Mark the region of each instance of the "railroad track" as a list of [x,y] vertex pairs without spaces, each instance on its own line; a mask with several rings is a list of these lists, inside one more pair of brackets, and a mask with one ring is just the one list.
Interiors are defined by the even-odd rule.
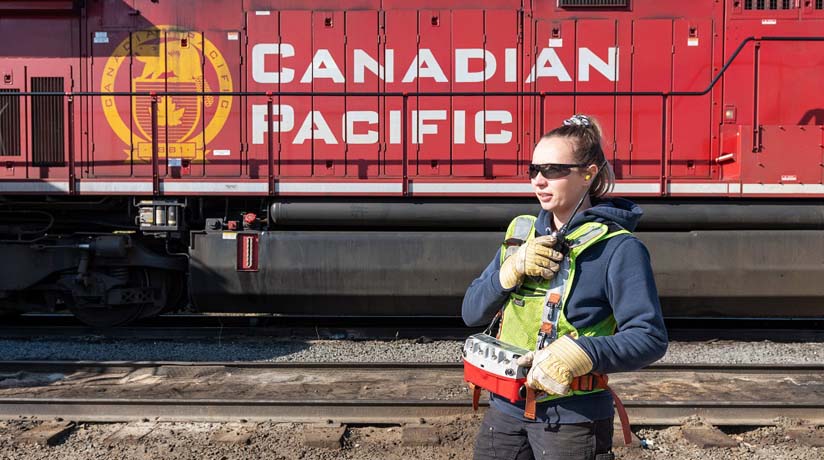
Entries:
[[[0,326],[0,338],[63,337],[78,337],[91,336],[115,339],[147,339],[154,340],[177,339],[216,339],[232,337],[257,337],[375,340],[406,339],[461,340],[483,328],[466,328],[458,317],[316,317],[294,316],[229,316],[172,314],[140,321],[125,327],[99,329],[83,325],[70,314],[34,314],[7,319]],[[669,318],[667,324],[671,341],[733,340],[752,341],[768,340],[778,342],[824,341],[824,321],[819,319],[689,318]]]
[[[310,423],[329,421],[352,424],[394,424],[418,421],[425,418],[472,414],[470,396],[463,381],[460,364],[387,363],[312,363],[64,362],[0,362],[0,419],[14,419],[21,416],[91,422],[151,420],[170,421],[264,421]],[[639,372],[611,375],[612,386],[622,397],[634,425],[674,425],[695,414],[715,425],[772,425],[782,416],[824,425],[824,366],[656,365]]]

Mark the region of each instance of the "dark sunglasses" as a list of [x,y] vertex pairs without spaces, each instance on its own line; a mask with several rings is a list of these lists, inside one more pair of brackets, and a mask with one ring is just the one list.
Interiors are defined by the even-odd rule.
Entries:
[[584,167],[588,164],[566,164],[547,163],[543,164],[529,164],[528,172],[530,179],[535,179],[540,172],[546,179],[556,179],[567,176],[571,173],[572,168],[579,167]]

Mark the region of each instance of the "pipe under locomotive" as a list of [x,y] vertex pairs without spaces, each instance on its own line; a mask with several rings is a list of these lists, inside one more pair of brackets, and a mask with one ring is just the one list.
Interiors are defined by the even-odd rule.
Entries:
[[[659,2],[648,0],[607,2],[431,1],[358,0],[341,9],[340,2],[111,0],[52,2],[22,1],[0,7],[0,131],[0,314],[69,310],[91,325],[112,326],[174,310],[350,316],[459,316],[463,292],[493,256],[512,217],[539,211],[524,172],[538,137],[573,112],[587,112],[600,120],[618,181],[615,194],[632,198],[646,210],[637,234],[649,248],[664,312],[667,317],[753,317],[796,318],[821,316],[824,286],[813,281],[824,273],[824,110],[817,91],[821,81],[807,69],[824,66],[823,7],[819,2]],[[28,29],[51,32],[19,41]]]

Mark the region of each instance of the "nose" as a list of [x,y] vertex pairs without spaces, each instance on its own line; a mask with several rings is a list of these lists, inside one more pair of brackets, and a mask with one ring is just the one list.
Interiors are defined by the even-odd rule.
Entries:
[[536,186],[536,187],[543,188],[547,186],[548,182],[548,181],[540,172],[535,178],[531,179],[532,184]]

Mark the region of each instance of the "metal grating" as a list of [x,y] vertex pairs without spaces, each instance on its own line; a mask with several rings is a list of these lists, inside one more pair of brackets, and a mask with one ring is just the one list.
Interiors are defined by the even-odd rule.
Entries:
[[744,10],[763,10],[767,11],[772,10],[786,10],[795,9],[796,7],[793,0],[745,0],[744,5]]
[[19,93],[19,89],[0,89],[0,156],[21,156],[20,130],[20,97],[9,93]]
[[557,6],[563,8],[616,8],[614,7],[623,8],[628,7],[630,2],[629,0],[558,0]]
[[[32,166],[56,166],[64,164],[64,121],[63,100],[62,96],[31,96],[32,148]],[[31,77],[31,92],[64,92],[64,79],[60,77]]]

